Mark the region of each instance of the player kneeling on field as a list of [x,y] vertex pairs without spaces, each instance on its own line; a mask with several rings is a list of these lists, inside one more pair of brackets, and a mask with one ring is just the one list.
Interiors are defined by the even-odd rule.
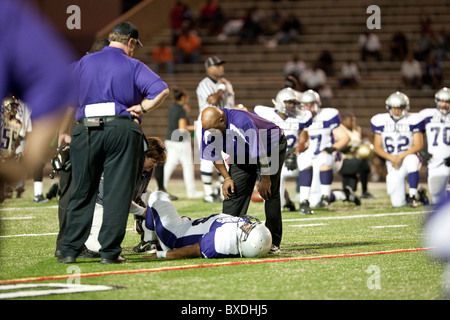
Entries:
[[[386,105],[387,113],[381,113],[372,117],[371,122],[371,126],[374,133],[374,152],[382,158],[386,159],[387,174],[386,178],[387,192],[390,195],[392,207],[398,207],[406,205],[410,207],[417,207],[418,196],[419,172],[421,165],[421,160],[418,156],[418,152],[422,149],[423,141],[424,122],[420,114],[408,112],[410,107],[409,99],[404,93],[396,92],[390,95],[386,101]],[[409,190],[407,198],[405,200],[405,179],[408,179]]]
[[144,257],[149,259],[162,258],[172,259],[201,257],[209,258],[245,257],[249,258],[265,256],[270,250],[272,243],[271,233],[258,219],[248,216],[237,217],[226,214],[215,214],[208,217],[192,220],[186,217],[180,217],[174,206],[170,201],[167,194],[160,192],[153,192],[150,197],[143,224],[144,231],[153,235],[154,240],[158,239],[162,250],[150,256]]

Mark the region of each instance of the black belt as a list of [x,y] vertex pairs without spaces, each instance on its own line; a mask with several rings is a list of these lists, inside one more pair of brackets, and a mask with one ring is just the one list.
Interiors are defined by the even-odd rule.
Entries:
[[120,119],[131,120],[131,121],[135,119],[136,118],[132,116],[122,115],[116,115],[118,116],[113,116],[93,117],[82,118],[76,122],[79,124],[81,124],[87,127],[96,127],[100,126],[105,123]]

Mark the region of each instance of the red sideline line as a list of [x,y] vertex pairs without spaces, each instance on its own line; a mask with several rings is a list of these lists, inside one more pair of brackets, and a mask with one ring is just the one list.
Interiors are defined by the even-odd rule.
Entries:
[[[432,248],[415,248],[413,249],[402,249],[386,251],[346,254],[322,256],[273,259],[250,260],[200,264],[194,265],[179,266],[133,270],[125,270],[101,272],[88,273],[77,275],[81,278],[114,275],[116,275],[161,272],[179,270],[184,270],[215,267],[228,266],[267,263],[312,260],[326,259],[343,258],[365,256],[388,254],[413,252],[424,251]],[[28,278],[5,280],[0,280],[0,284],[12,284],[34,282],[67,279],[74,276],[73,274],[68,274],[66,275],[62,275]]]

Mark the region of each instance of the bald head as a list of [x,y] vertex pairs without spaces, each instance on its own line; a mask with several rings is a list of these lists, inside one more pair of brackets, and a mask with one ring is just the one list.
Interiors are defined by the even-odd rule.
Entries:
[[211,106],[204,109],[201,115],[201,120],[202,126],[205,130],[216,129],[220,130],[221,132],[225,132],[226,128],[226,115],[221,109],[214,107]]

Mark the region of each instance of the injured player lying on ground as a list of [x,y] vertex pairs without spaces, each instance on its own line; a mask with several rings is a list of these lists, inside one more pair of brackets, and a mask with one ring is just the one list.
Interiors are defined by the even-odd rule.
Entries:
[[180,216],[166,194],[162,192],[153,192],[150,196],[147,209],[144,215],[145,219],[142,225],[144,232],[153,237],[154,241],[158,240],[161,248],[156,254],[143,257],[150,259],[165,258],[169,259],[192,258],[198,257],[211,258],[246,257],[251,258],[265,256],[270,250],[272,243],[271,233],[264,224],[254,217],[248,216],[236,217],[226,214],[214,214],[208,217],[193,220],[189,218]]

